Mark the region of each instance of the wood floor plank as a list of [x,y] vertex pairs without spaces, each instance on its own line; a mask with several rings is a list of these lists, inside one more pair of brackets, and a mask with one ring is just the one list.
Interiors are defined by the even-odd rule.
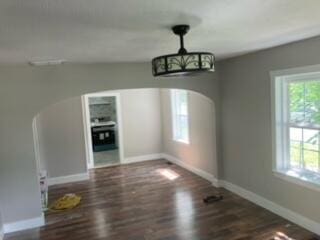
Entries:
[[[220,240],[260,239],[265,240],[287,240],[291,239],[302,240],[316,240],[320,238],[296,225],[224,189],[216,189],[207,181],[175,165],[170,165],[164,160],[157,160],[113,167],[96,169],[90,171],[90,181],[52,186],[49,190],[49,199],[50,203],[67,193],[75,193],[82,196],[81,205],[75,209],[63,212],[46,212],[46,226],[39,228],[5,235],[5,240],[98,240],[102,239],[123,240],[207,240],[211,239]],[[219,192],[224,195],[223,201],[207,205],[201,200],[207,195]],[[173,173],[177,175],[175,179],[171,179]]]

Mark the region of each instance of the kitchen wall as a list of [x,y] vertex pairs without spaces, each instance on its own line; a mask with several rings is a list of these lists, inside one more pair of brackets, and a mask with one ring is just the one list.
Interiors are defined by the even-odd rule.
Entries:
[[213,99],[216,104],[219,100],[219,93],[218,72],[187,78],[153,78],[150,63],[124,63],[122,64],[68,64],[57,66],[49,66],[37,67],[25,65],[21,66],[0,66],[0,107],[1,111],[0,126],[0,187],[1,191],[0,200],[0,207],[3,211],[3,219],[5,224],[11,223],[22,220],[37,219],[42,217],[40,194],[34,150],[32,124],[34,116],[47,107],[62,100],[88,93],[107,90],[141,88],[177,88],[190,89],[200,92]]
[[39,162],[40,170],[46,170],[49,178],[55,177],[66,176],[75,174],[84,173],[87,171],[86,162],[86,156],[84,140],[84,133],[82,119],[82,110],[81,97],[74,97],[55,104],[48,107],[36,116],[36,126],[38,134],[39,150]]
[[216,67],[220,69],[220,75],[222,99],[222,116],[221,120],[222,134],[222,178],[228,181],[255,193],[263,197],[313,220],[320,223],[320,191],[311,190],[305,187],[288,182],[275,176],[272,171],[272,145],[271,112],[271,88],[270,71],[317,64],[320,63],[320,38],[314,38],[309,40],[286,45],[263,51],[223,61]]
[[[72,175],[87,172],[85,145],[83,130],[83,121],[81,97],[75,97],[63,101],[50,106],[36,116],[36,124],[38,135],[39,147],[40,169],[47,171],[49,177],[56,177]],[[111,91],[120,94],[120,99],[122,108],[120,113],[122,116],[124,147],[124,155],[125,159],[162,152],[161,131],[161,115],[159,89],[134,89],[128,90]]]
[[172,132],[173,132],[172,117],[170,94],[170,89],[161,89],[162,116],[163,140],[163,152],[180,160],[185,164],[203,171],[217,178],[218,174],[218,167],[216,145],[216,137],[215,110],[213,101],[202,95],[188,90],[188,103],[189,125],[189,135],[190,143],[188,144],[175,141],[174,142]]
[[[112,121],[117,122],[116,115],[116,106],[115,97],[90,97],[89,100],[90,117],[92,122],[94,122],[94,119],[101,118],[105,118],[109,119],[106,121]],[[107,102],[109,104],[100,104],[103,102]]]

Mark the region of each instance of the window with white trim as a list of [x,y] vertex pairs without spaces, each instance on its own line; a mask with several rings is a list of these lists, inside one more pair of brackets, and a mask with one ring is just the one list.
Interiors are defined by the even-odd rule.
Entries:
[[276,155],[275,170],[279,172],[300,180],[317,184],[320,184],[320,73],[306,73],[302,74],[276,77],[274,86],[275,100],[275,118],[274,125],[276,141],[275,144]]
[[180,90],[172,89],[171,92],[171,98],[172,116],[173,136],[173,140],[189,144],[189,131],[188,100],[188,92],[185,90]]

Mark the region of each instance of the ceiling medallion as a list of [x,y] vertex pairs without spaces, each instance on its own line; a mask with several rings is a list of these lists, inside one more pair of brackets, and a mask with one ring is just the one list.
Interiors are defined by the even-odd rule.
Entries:
[[165,55],[157,57],[152,60],[152,68],[153,76],[162,76],[167,77],[192,75],[197,73],[210,72],[214,72],[214,66],[215,58],[213,54],[208,52],[188,52],[184,47],[184,40],[183,38],[190,28],[190,25],[177,25],[172,27],[172,32],[180,37],[180,48],[177,54],[173,54]]

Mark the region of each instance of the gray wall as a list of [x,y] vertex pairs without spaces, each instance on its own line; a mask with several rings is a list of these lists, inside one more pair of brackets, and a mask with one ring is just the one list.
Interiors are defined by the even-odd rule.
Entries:
[[126,158],[139,156],[157,153],[161,153],[162,148],[161,135],[162,135],[161,128],[161,117],[160,102],[159,89],[134,89],[130,90],[124,90],[118,91],[120,94],[122,111],[121,111],[123,127],[124,153],[124,157]]
[[222,132],[223,179],[235,184],[260,195],[270,200],[318,222],[320,222],[320,192],[311,190],[301,186],[285,181],[274,176],[272,172],[272,155],[270,89],[270,82],[269,71],[318,64],[320,63],[320,38],[312,39],[267,50],[224,61],[219,64],[222,98],[222,116],[221,120]]
[[[71,97],[79,96],[86,93],[108,90],[135,88],[156,88],[160,87],[169,88],[182,88],[198,91],[206,95],[218,103],[219,99],[219,87],[217,79],[217,73],[188,78],[154,78],[151,74],[151,68],[150,63],[139,63],[135,64],[86,64],[35,67],[29,66],[0,66],[0,108],[2,112],[0,120],[0,199],[4,222],[7,223],[41,216],[41,209],[39,185],[37,179],[37,172],[33,142],[32,121],[35,115],[41,111],[47,106]],[[20,204],[22,199],[25,204]]]
[[191,166],[202,170],[217,177],[218,172],[217,171],[216,140],[215,136],[216,136],[214,104],[210,99],[200,94],[188,90],[188,103],[189,125],[189,135],[190,143],[188,144],[178,142],[173,140],[171,101],[170,100],[170,89],[162,89],[161,94],[163,134],[163,151],[168,154],[177,158]]
[[86,156],[84,138],[84,134],[81,99],[80,97],[75,97],[63,101],[50,106],[37,115],[36,120],[36,125],[38,134],[39,148],[39,160],[40,170],[46,170],[48,174],[48,177],[57,177],[71,175],[81,173],[85,173],[87,169],[86,164]]

